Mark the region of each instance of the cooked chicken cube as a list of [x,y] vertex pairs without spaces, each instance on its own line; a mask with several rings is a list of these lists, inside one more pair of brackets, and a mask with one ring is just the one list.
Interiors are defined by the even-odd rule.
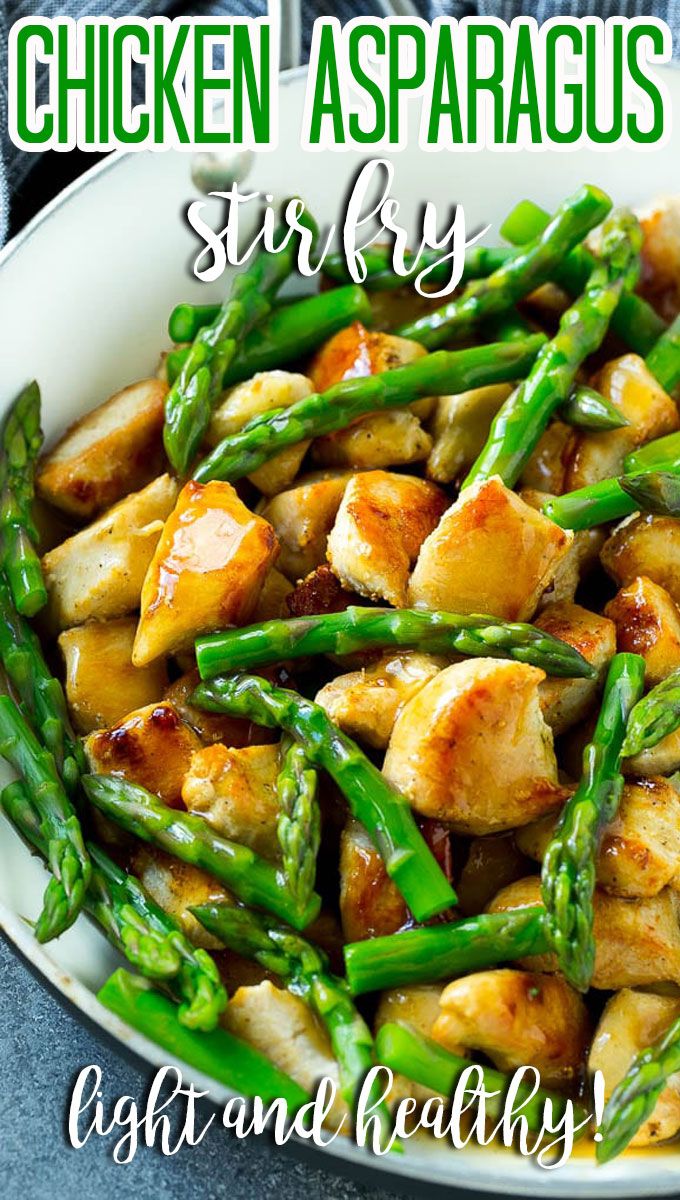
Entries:
[[398,654],[385,654],[376,662],[365,668],[337,676],[322,688],[316,696],[316,702],[321,705],[336,724],[351,736],[372,746],[383,749],[387,746],[397,716],[402,706],[447,664],[446,659],[413,651],[405,651]]
[[680,419],[675,403],[661,387],[640,357],[631,353],[607,363],[593,382],[593,386],[619,410],[629,423],[619,429],[602,432],[574,432],[565,479],[565,491],[574,490],[621,473],[625,456],[645,442],[672,432],[680,426]]
[[523,501],[495,477],[464,489],[456,503],[445,512],[436,528],[423,543],[408,587],[408,603],[418,607],[464,613],[488,613],[507,620],[527,620],[533,615],[542,594],[551,582],[573,539],[573,534],[567,533]]
[[438,483],[447,483],[459,478],[465,470],[472,466],[485,444],[493,419],[513,389],[507,384],[498,384],[471,390],[455,395],[441,397],[437,400],[435,412],[431,427],[434,442],[427,464],[427,476]]
[[[666,779],[657,777],[630,781],[625,785],[617,815],[604,829],[597,861],[597,881],[607,893],[627,898],[642,898],[654,896],[673,880],[680,868],[680,796]],[[541,861],[554,830],[556,819],[552,814],[516,831],[516,842],[522,852],[531,858]]]
[[342,380],[378,374],[413,361],[425,355],[425,349],[417,342],[379,331],[368,330],[359,322],[354,322],[327,341],[315,355],[310,368],[310,378],[315,391],[322,392]]
[[314,461],[324,466],[346,467],[365,470],[408,464],[421,461],[428,457],[432,446],[432,440],[414,413],[406,410],[394,410],[372,414],[344,429],[317,439],[313,448]]
[[182,799],[187,810],[203,817],[220,835],[248,846],[267,859],[280,858],[277,824],[280,809],[276,787],[280,766],[279,745],[257,745],[233,749],[219,743],[201,749],[194,753],[182,787]]
[[621,589],[605,608],[605,613],[616,625],[618,647],[620,651],[641,654],[645,660],[645,677],[648,687],[653,687],[680,666],[680,612],[667,591],[644,575],[636,577],[628,586]]
[[632,757],[623,760],[622,769],[625,775],[649,777],[661,775],[669,775],[680,769],[680,728],[660,740],[655,746],[644,750]]
[[287,597],[293,592],[293,586],[283,573],[275,568],[271,568],[265,579],[254,611],[251,618],[253,624],[288,616]]
[[261,514],[273,527],[280,545],[278,568],[293,582],[304,577],[325,561],[328,537],[336,517],[349,476],[347,472],[334,472],[301,478],[295,487],[281,492],[262,507]]
[[145,379],[122,390],[72,425],[56,445],[41,461],[36,477],[36,485],[39,495],[72,516],[87,519],[109,507],[129,493],[142,487],[162,470],[163,456],[162,435],[166,386],[157,379]]
[[136,710],[109,728],[92,732],[85,741],[85,749],[91,769],[94,773],[123,777],[142,786],[159,797],[171,807],[182,807],[181,793],[183,780],[190,766],[192,754],[201,748],[200,740],[194,730],[184,723],[172,705],[165,701]]
[[200,869],[175,858],[154,847],[137,844],[131,860],[131,868],[153,900],[178,922],[182,929],[195,945],[209,950],[220,950],[224,947],[212,934],[208,933],[188,909],[193,906],[214,902],[231,902],[232,897],[216,880]]
[[512,969],[479,972],[453,981],[444,988],[440,1000],[440,1014],[432,1028],[432,1037],[455,1054],[469,1049],[485,1053],[500,1070],[511,1072],[528,1063],[539,1069],[543,1086],[557,1086],[575,1081],[580,1074],[589,1036],[589,1018],[583,999],[561,976],[553,976]]
[[595,679],[566,679],[548,678],[540,685],[540,702],[544,718],[556,736],[563,733],[588,715],[594,706],[611,660],[616,652],[616,630],[612,621],[573,603],[556,603],[545,608],[535,621],[535,626],[576,648],[590,664],[598,670]]
[[[228,392],[213,413],[208,432],[208,441],[212,445],[239,431],[252,419],[274,409],[286,408],[311,394],[312,386],[309,380],[303,375],[280,370],[273,370],[256,374],[250,379],[237,385]],[[301,465],[310,441],[303,441],[283,450],[251,474],[248,478],[267,496],[274,495],[291,484]]]
[[[605,540],[605,533],[599,528],[575,532],[571,543],[566,553],[559,563],[549,586],[540,599],[539,610],[554,604],[573,601],[577,590],[582,580],[599,561],[599,555]],[[552,494],[525,487],[520,494],[522,500],[540,512],[545,503],[553,498]]]
[[79,733],[85,733],[114,723],[133,710],[161,700],[168,683],[166,664],[160,659],[146,667],[134,668],[131,657],[136,627],[135,618],[121,618],[116,620],[90,623],[67,630],[59,636],[58,643],[65,662],[65,691],[69,710],[74,726]]
[[133,654],[134,665],[144,665],[161,655],[190,647],[195,637],[227,626],[244,624],[249,620],[257,604],[264,580],[276,556],[278,547],[275,534],[269,523],[246,508],[231,484],[215,481],[202,485],[192,481],[185,485],[166,524],[147,572],[142,589],[141,612]]
[[346,487],[333,528],[328,539],[327,556],[333,570],[344,586],[374,600],[382,599],[398,607],[405,605],[409,572],[425,539],[434,529],[447,503],[444,495],[435,485],[416,478],[380,471],[370,471],[352,477]]
[[166,690],[164,698],[174,706],[184,722],[196,731],[202,742],[207,744],[219,742],[231,747],[236,747],[273,742],[278,739],[278,733],[253,724],[249,720],[224,714],[209,713],[190,704],[190,698],[200,682],[198,669],[194,668],[180,677]]
[[[463,915],[476,915],[483,911],[496,894],[500,888],[526,876],[531,864],[518,847],[518,840],[511,831],[507,833],[473,838],[470,844],[466,860],[456,885],[458,907]],[[541,822],[536,822],[526,828],[536,828]]]
[[404,794],[415,811],[448,823],[455,832],[480,835],[506,830],[530,821],[559,805],[564,793],[559,784],[552,735],[540,712],[539,687],[545,675],[535,667],[515,662],[481,658],[453,664],[434,677],[402,709],[397,718],[382,768],[390,783]]
[[[601,1071],[604,1077],[605,1098],[609,1099],[616,1086],[626,1074],[634,1059],[664,1034],[669,1027],[680,1015],[680,999],[638,992],[627,988],[619,992],[608,1001],[601,1016],[589,1054],[588,1066],[591,1073]],[[658,1099],[650,1117],[640,1126],[629,1144],[634,1147],[655,1145],[676,1135],[680,1129],[680,1073],[674,1073],[669,1078]]]
[[342,832],[340,856],[340,908],[343,932],[346,941],[351,942],[394,933],[404,925],[408,917],[406,906],[395,884],[389,879],[382,860],[363,826],[357,821],[350,819]]
[[[595,967],[591,986],[596,989],[615,990],[625,987],[638,987],[670,982],[680,984],[680,926],[678,922],[679,895],[670,887],[666,887],[654,897],[633,900],[612,896],[597,888],[594,897],[594,929],[596,945]],[[541,903],[541,885],[539,877],[531,877],[512,884],[501,890],[488,907],[489,912],[507,911]],[[555,971],[556,965],[553,955],[546,954],[525,959],[519,965],[541,971]]]
[[573,428],[558,420],[553,420],[542,435],[524,467],[521,483],[523,489],[532,489],[555,495],[561,495],[565,490],[565,475],[573,442]]
[[648,514],[637,516],[625,521],[618,527],[605,543],[601,553],[601,561],[606,571],[620,587],[631,584],[639,576],[643,575],[666,590],[676,604],[680,604],[680,519]]
[[642,255],[642,270],[641,291],[667,320],[672,320],[680,309],[680,198],[676,195],[662,196],[639,214],[644,236]]
[[138,608],[145,575],[162,531],[164,522],[173,508],[177,494],[177,485],[169,475],[162,475],[142,490],[127,497],[91,525],[66,540],[43,556],[42,567],[49,598],[49,618],[59,630],[92,620],[105,620],[129,614]]
[[[330,1077],[339,1088],[338,1068],[327,1033],[308,1005],[299,997],[265,980],[256,987],[242,987],[231,997],[222,1019],[228,1030],[253,1045],[313,1095],[321,1078]],[[336,1128],[349,1113],[339,1093],[327,1120],[329,1127]],[[343,1132],[349,1133],[348,1119]]]

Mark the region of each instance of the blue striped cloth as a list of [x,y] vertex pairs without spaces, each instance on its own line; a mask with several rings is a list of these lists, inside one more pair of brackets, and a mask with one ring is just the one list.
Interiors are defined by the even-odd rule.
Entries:
[[[62,3],[57,0],[44,0],[39,4],[25,0],[0,0],[0,246],[7,236],[12,196],[20,186],[30,187],[29,174],[37,156],[20,151],[9,140],[7,133],[7,38],[11,22],[30,15],[50,16],[67,15],[73,17],[102,15],[121,16],[135,14],[143,16],[160,15],[176,16],[187,14],[261,16],[266,9],[266,0],[206,0],[202,3],[179,3],[175,0],[79,0]],[[526,3],[513,0],[415,0],[415,6],[429,19],[444,15],[458,18],[472,15],[493,16],[509,21],[517,15],[535,15],[540,22],[555,16],[620,16],[653,15],[665,20],[672,29],[675,53],[680,56],[680,0],[536,0]],[[335,0],[329,8],[324,8],[314,0],[302,0],[303,46],[306,57],[313,21],[317,16],[334,14],[343,22],[356,15],[380,15],[385,11],[378,0]]]

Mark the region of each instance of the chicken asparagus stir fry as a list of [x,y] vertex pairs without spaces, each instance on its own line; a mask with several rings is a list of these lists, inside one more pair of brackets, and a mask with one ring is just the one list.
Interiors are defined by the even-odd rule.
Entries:
[[367,251],[365,288],[350,283],[342,259],[329,259],[321,292],[293,300],[281,290],[293,274],[296,249],[255,255],[220,306],[180,304],[169,317],[171,348],[154,377],[131,384],[89,412],[42,454],[39,388],[31,383],[8,410],[0,444],[0,653],[9,692],[0,698],[0,752],[17,775],[2,793],[3,812],[50,872],[35,932],[41,942],[60,936],[84,910],[135,971],[118,970],[99,993],[103,1002],[168,1050],[244,1094],[302,1105],[323,1075],[338,1083],[334,1117],[348,1114],[368,1068],[383,1063],[394,1071],[393,1099],[449,1094],[465,1065],[478,1062],[491,1088],[522,1065],[534,1065],[555,1102],[589,1105],[592,1075],[602,1071],[607,1102],[595,1152],[603,1162],[631,1146],[665,1143],[680,1134],[680,203],[667,200],[636,216],[585,185],[551,214],[524,200],[502,225],[503,246],[470,250],[460,290],[443,307],[391,273],[387,247]]

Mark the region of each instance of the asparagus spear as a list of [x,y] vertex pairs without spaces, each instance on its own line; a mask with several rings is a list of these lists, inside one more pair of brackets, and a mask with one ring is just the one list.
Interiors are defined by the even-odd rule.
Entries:
[[48,601],[39,558],[34,547],[38,537],[32,514],[34,491],[34,466],[43,441],[40,423],[40,391],[35,380],[25,388],[11,407],[3,422],[0,437],[0,531],[2,535],[0,564],[7,577],[17,609],[22,615],[33,616]]
[[662,1036],[635,1058],[625,1075],[613,1092],[606,1106],[599,1130],[602,1139],[596,1144],[596,1154],[599,1162],[604,1163],[619,1155],[627,1147],[637,1131],[653,1112],[658,1099],[672,1075],[680,1069],[680,1017],[673,1022]]
[[565,422],[577,428],[596,432],[612,430],[627,426],[629,423],[619,410],[605,397],[590,387],[581,385],[574,388],[570,395],[559,410],[559,417]]
[[202,678],[236,670],[249,669],[296,658],[322,654],[344,655],[389,646],[411,646],[430,653],[509,658],[541,667],[550,675],[574,678],[594,678],[594,670],[577,650],[529,624],[502,622],[493,617],[412,610],[375,609],[350,606],[346,611],[299,618],[277,619],[201,637],[196,642],[197,661]]
[[406,930],[392,935],[368,939],[345,945],[344,954],[348,982],[353,995],[390,988],[454,978],[462,974],[547,951],[548,943],[543,927],[545,911],[540,904],[500,913],[483,914],[451,923]]
[[[638,354],[647,355],[665,330],[665,323],[645,300],[631,292],[623,292],[611,322],[612,330]],[[550,219],[549,214],[530,201],[521,201],[509,215],[501,227],[500,233],[514,246],[521,246],[539,235],[547,226]],[[557,267],[554,274],[555,279],[564,290],[575,298],[582,292],[595,265],[595,258],[585,246],[581,245],[574,248]]]
[[357,745],[332,723],[323,709],[292,691],[275,687],[257,676],[242,675],[234,677],[219,677],[198,686],[190,702],[206,710],[246,717],[265,727],[280,727],[297,738],[304,747],[309,761],[328,772],[345,795],[352,812],[368,831],[383,859],[388,874],[398,887],[416,920],[423,921],[450,907],[456,900],[455,894],[422,838],[408,804],[361,751]]
[[60,935],[72,924],[82,907],[91,874],[91,863],[84,845],[79,821],[59,778],[54,758],[48,750],[43,749],[13,700],[8,696],[0,696],[0,755],[10,763],[27,785],[40,821],[41,835],[45,841],[48,864],[53,876],[46,888],[42,911],[34,930],[38,941],[45,942]]
[[[544,503],[542,511],[562,528],[579,531],[620,519],[637,511],[639,504],[628,491],[624,490],[620,478],[609,478],[551,499]],[[636,475],[627,477],[634,487],[643,481],[643,473],[639,471]],[[668,469],[672,470],[672,464],[668,464]]]
[[[274,308],[268,317],[246,335],[239,344],[234,358],[222,380],[223,387],[230,386],[259,372],[288,365],[304,357],[337,332],[355,321],[370,325],[372,318],[370,302],[362,288],[352,285],[325,292]],[[168,377],[172,383],[188,357],[189,347],[170,352],[166,359]],[[200,318],[184,313],[181,319],[186,329],[191,323],[198,331]],[[188,309],[192,306],[184,305],[179,308]]]
[[436,349],[457,335],[466,335],[480,322],[503,312],[512,307],[522,298],[551,278],[560,262],[586,234],[606,217],[611,208],[611,200],[603,191],[585,184],[561,205],[545,230],[486,279],[472,282],[461,295],[434,312],[427,314],[399,328],[396,333],[420,342],[429,349]]
[[301,913],[289,894],[281,871],[265,861],[249,848],[226,839],[217,834],[203,818],[171,808],[140,786],[125,779],[102,775],[84,775],[81,782],[91,803],[113,821],[132,834],[159,847],[182,861],[198,866],[215,877],[246,903],[262,906],[297,928],[303,928],[315,918],[319,910],[319,898],[313,893],[305,910]]
[[288,891],[294,899],[301,913],[305,911],[314,890],[317,857],[320,841],[320,815],[317,797],[317,773],[308,763],[303,746],[288,738],[283,745],[283,763],[277,782],[277,790],[280,809],[277,830]]
[[87,768],[81,743],[72,732],[61,684],[50,672],[44,658],[39,639],[26,620],[17,613],[9,588],[0,575],[0,660],[11,683],[16,690],[24,710],[45,746],[54,756],[57,770],[70,794],[75,789],[80,773]]
[[[206,929],[231,949],[279,976],[289,990],[303,998],[327,1029],[339,1070],[341,1094],[352,1111],[356,1102],[358,1091],[368,1070],[375,1065],[374,1045],[370,1031],[354,1004],[345,981],[330,972],[326,956],[316,947],[289,928],[274,925],[261,915],[242,908],[215,903],[190,908],[194,915]],[[381,1115],[385,1130],[390,1129],[389,1113],[384,1108]]]
[[542,348],[528,377],[503,405],[494,420],[487,443],[468,474],[464,485],[498,474],[508,486],[513,486],[554,413],[571,393],[577,371],[585,359],[599,347],[606,333],[609,322],[624,289],[632,286],[638,270],[641,229],[632,214],[621,212],[613,215],[605,224],[602,241],[602,258],[593,269],[583,295],[563,314],[556,336]]
[[[123,871],[97,846],[88,841],[87,848],[92,864],[92,876],[83,907],[100,926],[109,941],[149,978],[162,981],[180,1001],[178,1020],[189,1028],[207,1031],[214,1028],[228,1000],[214,961],[206,951],[194,947],[181,931],[173,919],[148,896],[137,879]],[[40,819],[24,783],[17,780],[4,789],[0,798],[4,810],[23,838],[43,856],[47,857],[47,844],[41,832]]]
[[[423,249],[420,255],[408,254],[404,256],[406,266],[409,272],[407,276],[400,276],[394,270],[392,264],[392,247],[387,245],[375,245],[361,251],[367,273],[363,285],[368,292],[395,290],[408,284],[421,272],[427,268],[426,284],[444,283],[451,277],[451,259],[442,260],[445,249]],[[466,249],[464,268],[461,282],[487,277],[514,257],[513,251],[503,247],[489,247],[474,245]],[[323,265],[323,272],[326,277],[345,284],[351,281],[345,256],[340,254],[326,256]]]
[[[208,426],[213,406],[222,388],[224,375],[234,358],[238,343],[271,309],[274,296],[293,268],[299,239],[289,235],[287,242],[278,253],[257,251],[250,263],[233,281],[229,296],[211,325],[200,328],[193,341],[189,355],[177,379],[172,385],[165,402],[164,444],[171,463],[179,473],[184,474],[198,451]],[[305,215],[302,223],[316,236],[316,224]]]
[[261,1097],[266,1104],[281,1096],[293,1112],[309,1100],[308,1094],[292,1079],[252,1046],[220,1027],[208,1032],[197,1032],[180,1023],[175,1005],[148,982],[119,968],[107,981],[98,993],[98,1000],[128,1025],[162,1047],[167,1053],[242,1095]]
[[[451,1053],[431,1038],[419,1033],[407,1023],[388,1022],[381,1026],[376,1037],[376,1053],[381,1064],[419,1084],[450,1098],[462,1073],[474,1065],[478,1066],[485,1091],[491,1093],[485,1101],[485,1113],[492,1120],[498,1120],[503,1114],[504,1101],[510,1081],[510,1077],[485,1065],[471,1063],[469,1059]],[[569,1105],[573,1105],[574,1122],[579,1125],[587,1120],[586,1113],[581,1105],[568,1099],[564,1094],[538,1088],[532,1098],[533,1086],[522,1084],[516,1090],[516,1110],[522,1105],[521,1111],[530,1128],[540,1132],[544,1126],[546,1100],[551,1102],[553,1115],[558,1118],[563,1116]]]
[[634,500],[636,509],[653,514],[676,517],[680,515],[680,470],[656,471],[629,476],[619,477],[619,483],[624,492]]
[[343,428],[366,413],[402,406],[420,397],[454,393],[522,377],[528,371],[545,339],[543,335],[536,335],[524,342],[494,344],[452,352],[439,352],[381,374],[342,381],[324,392],[306,397],[285,409],[272,411],[254,419],[241,431],[224,439],[194,472],[194,478],[202,483],[215,478],[233,482],[251,473],[287,446]]
[[680,467],[680,430],[662,437],[655,439],[629,453],[624,460],[624,471],[626,475],[649,470],[663,470],[670,466]]
[[680,727],[680,669],[676,669],[638,701],[633,708],[629,718],[622,753],[623,757],[633,756],[656,745],[664,738]]
[[647,356],[646,365],[666,392],[672,393],[680,382],[680,314],[661,335]]
[[578,991],[588,991],[596,958],[593,928],[593,898],[596,876],[596,860],[602,828],[615,817],[624,783],[620,768],[622,749],[629,715],[643,691],[645,660],[637,654],[616,654],[610,665],[600,712],[591,742],[584,751],[582,777],[579,785],[564,807],[558,825],[545,853],[542,872],[542,890],[546,913],[546,931],[565,977]]

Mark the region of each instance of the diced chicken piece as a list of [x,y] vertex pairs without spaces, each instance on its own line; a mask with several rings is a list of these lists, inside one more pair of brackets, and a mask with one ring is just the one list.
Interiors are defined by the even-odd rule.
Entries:
[[[625,785],[617,815],[604,829],[597,861],[597,879],[600,886],[608,893],[626,898],[643,898],[655,896],[677,876],[680,865],[680,796],[665,778],[631,780]],[[552,814],[515,832],[517,846],[529,857],[541,862],[555,826],[555,818]]]
[[183,722],[171,703],[164,701],[137,710],[109,728],[92,732],[85,741],[85,749],[92,772],[122,777],[140,785],[159,797],[171,807],[182,807],[181,793],[183,780],[190,766],[192,754],[202,747],[196,732]]
[[445,512],[435,530],[423,543],[408,587],[408,603],[417,607],[463,613],[488,613],[506,620],[527,620],[533,615],[542,594],[551,582],[560,563],[570,547],[573,537],[525,503],[496,477],[463,490],[456,503]]
[[559,805],[564,793],[558,782],[552,734],[541,715],[538,690],[545,673],[527,664],[491,659],[473,659],[451,665],[429,682],[403,707],[394,725],[382,772],[420,814],[446,822],[455,832],[481,835],[510,829],[525,824]]
[[[242,429],[250,420],[274,409],[286,408],[311,394],[313,386],[304,375],[280,370],[257,373],[250,379],[237,385],[228,392],[213,414],[206,439],[213,445]],[[296,476],[310,443],[306,440],[287,447],[248,476],[252,483],[267,496],[272,496],[290,485]]]
[[[509,833],[475,838],[471,841],[466,861],[456,885],[458,907],[463,915],[476,915],[482,912],[500,889],[525,876],[531,864],[517,846],[520,839]],[[536,822],[526,828],[535,829],[541,822]]]
[[667,320],[672,320],[680,309],[680,198],[676,195],[662,196],[639,214],[644,234],[642,254],[642,274],[641,291]]
[[[599,528],[575,532],[570,546],[558,565],[551,583],[540,599],[539,610],[554,604],[573,601],[578,587],[582,580],[599,561],[599,555],[605,540],[605,533]],[[520,494],[522,500],[540,512],[545,503],[554,497],[550,494],[525,487]]]
[[[394,1022],[405,1022],[418,1032],[429,1037],[434,1023],[439,1015],[439,1004],[442,988],[436,985],[409,986],[385,991],[381,995],[375,1018],[376,1032],[384,1024]],[[388,1102],[390,1106],[395,1102],[411,1096],[422,1103],[436,1094],[432,1089],[414,1082],[399,1074],[395,1075]]]
[[653,747],[643,750],[637,755],[623,760],[622,769],[624,774],[628,775],[648,777],[669,775],[680,769],[680,728],[663,738]]
[[317,439],[313,448],[314,461],[325,466],[346,467],[365,470],[408,464],[421,461],[428,457],[432,447],[432,439],[413,412],[405,410],[391,410],[370,415],[344,429]]
[[184,932],[194,944],[205,949],[218,950],[223,949],[223,945],[201,925],[189,910],[193,906],[214,902],[231,902],[232,897],[216,880],[202,870],[175,858],[154,847],[136,844],[130,867],[154,901],[178,922]]
[[595,679],[570,679],[548,678],[540,685],[540,702],[544,718],[556,736],[563,733],[588,715],[593,708],[607,671],[608,665],[616,652],[616,631],[612,620],[572,603],[558,603],[547,606],[534,622],[537,627],[577,649],[598,672]]
[[[638,992],[626,988],[615,995],[606,1004],[593,1039],[588,1062],[589,1072],[601,1071],[604,1077],[604,1093],[607,1100],[627,1072],[634,1059],[664,1034],[669,1027],[680,1015],[680,999]],[[631,1147],[653,1146],[675,1136],[680,1130],[680,1071],[670,1076],[658,1099],[650,1117],[641,1125],[630,1142]]]
[[336,517],[349,476],[346,472],[302,478],[295,487],[281,492],[262,507],[261,514],[273,527],[280,545],[278,567],[290,580],[295,581],[304,577],[325,561],[328,537]]
[[361,601],[356,594],[345,590],[327,563],[323,563],[301,580],[287,598],[286,602],[290,615],[295,616],[319,615],[324,613],[345,611],[349,606]]
[[371,471],[354,476],[347,484],[333,528],[328,539],[327,556],[333,570],[344,586],[372,599],[382,599],[398,607],[405,605],[409,573],[424,541],[435,528],[447,502],[445,496],[435,485],[416,478],[380,471]]
[[119,392],[71,426],[57,444],[41,461],[36,478],[37,492],[52,504],[75,517],[85,520],[109,507],[133,490],[138,490],[155,477],[162,468],[163,460],[162,430],[164,419],[164,403],[167,386],[157,379],[149,378],[134,384]]
[[[597,888],[594,895],[594,929],[596,945],[595,967],[591,987],[604,990],[615,990],[625,987],[639,987],[669,982],[680,983],[680,926],[678,922],[679,895],[670,887],[665,887],[657,896],[633,900],[612,896]],[[539,877],[531,877],[512,884],[501,890],[488,907],[489,912],[507,911],[541,903],[541,885]],[[556,965],[553,955],[546,954],[522,960],[519,965],[538,971],[555,971]]]
[[249,620],[257,604],[264,580],[277,554],[278,545],[272,526],[246,508],[231,484],[215,481],[202,485],[190,480],[181,492],[174,510],[167,520],[143,584],[140,617],[133,654],[134,665],[144,665],[161,655],[190,647],[195,637],[227,626],[244,624]]
[[146,667],[134,668],[131,657],[136,627],[135,618],[122,618],[111,621],[90,623],[67,630],[59,636],[58,643],[64,659],[66,672],[65,689],[69,712],[78,733],[84,733],[113,724],[131,711],[161,700],[168,683],[166,664],[160,659]]
[[413,651],[405,651],[398,654],[385,654],[378,661],[363,669],[337,676],[322,688],[316,696],[316,701],[339,727],[351,736],[372,746],[383,749],[387,746],[397,715],[405,703],[447,664],[446,659]]
[[605,608],[605,613],[616,625],[618,647],[620,651],[640,654],[645,660],[645,679],[648,687],[653,687],[680,666],[680,611],[666,590],[644,575],[636,577],[628,586],[621,589]]
[[214,714],[193,706],[189,702],[192,694],[201,681],[197,668],[194,668],[180,677],[166,690],[164,698],[174,706],[184,722],[195,730],[202,742],[208,744],[219,742],[231,747],[238,747],[272,742],[278,739],[278,734],[274,731],[255,725],[246,719],[223,714]]
[[437,400],[435,412],[431,427],[434,442],[427,464],[427,476],[438,483],[448,483],[459,478],[465,470],[472,466],[486,442],[493,419],[513,389],[507,384],[498,384],[471,390],[455,395],[441,397]]
[[248,846],[267,859],[281,857],[277,836],[277,823],[280,810],[276,786],[280,765],[279,745],[257,745],[231,749],[219,743],[201,749],[194,753],[182,787],[182,800],[187,810],[203,817],[220,835]]
[[603,432],[575,432],[565,478],[565,491],[574,490],[621,473],[625,456],[645,442],[672,432],[680,426],[680,419],[675,403],[661,387],[640,357],[631,353],[607,363],[593,381],[593,387],[612,403],[629,422],[620,429]]
[[49,619],[60,630],[92,620],[105,620],[129,614],[138,608],[145,575],[162,531],[164,522],[173,508],[177,495],[177,483],[168,475],[162,475],[142,490],[127,497],[92,524],[68,539],[43,556],[42,567],[49,598]]
[[351,818],[342,833],[340,856],[340,908],[343,932],[346,941],[351,942],[394,933],[404,925],[408,917],[406,906],[396,886],[388,877],[383,862],[363,826]]
[[601,561],[606,571],[620,587],[631,584],[636,578],[643,575],[666,590],[676,604],[680,604],[680,521],[676,518],[646,514],[622,522],[605,543],[601,553]]
[[573,446],[573,428],[558,420],[553,420],[542,435],[526,463],[521,480],[522,489],[532,489],[555,495],[561,495],[565,490],[565,475],[568,465],[570,452]]
[[[256,987],[242,987],[231,997],[222,1019],[228,1030],[253,1045],[313,1095],[321,1078],[330,1077],[339,1088],[338,1068],[327,1033],[308,1005],[300,998],[266,980]],[[339,1093],[327,1120],[329,1127],[336,1128],[349,1113]],[[349,1132],[347,1119],[344,1132]]]
[[476,973],[453,981],[444,988],[440,1000],[440,1014],[431,1029],[433,1038],[455,1054],[467,1049],[484,1052],[501,1070],[512,1072],[523,1065],[533,1065],[540,1072],[542,1084],[546,1086],[569,1084],[577,1078],[581,1070],[589,1036],[589,1019],[583,999],[562,977],[528,972],[510,968]]
[[322,392],[343,380],[377,374],[414,361],[426,353],[424,348],[417,342],[379,331],[368,330],[359,322],[354,322],[327,341],[314,356],[309,372],[312,385],[316,392]]
[[271,568],[266,577],[251,619],[253,623],[258,623],[288,616],[287,597],[293,592],[293,586],[283,573],[275,568]]

